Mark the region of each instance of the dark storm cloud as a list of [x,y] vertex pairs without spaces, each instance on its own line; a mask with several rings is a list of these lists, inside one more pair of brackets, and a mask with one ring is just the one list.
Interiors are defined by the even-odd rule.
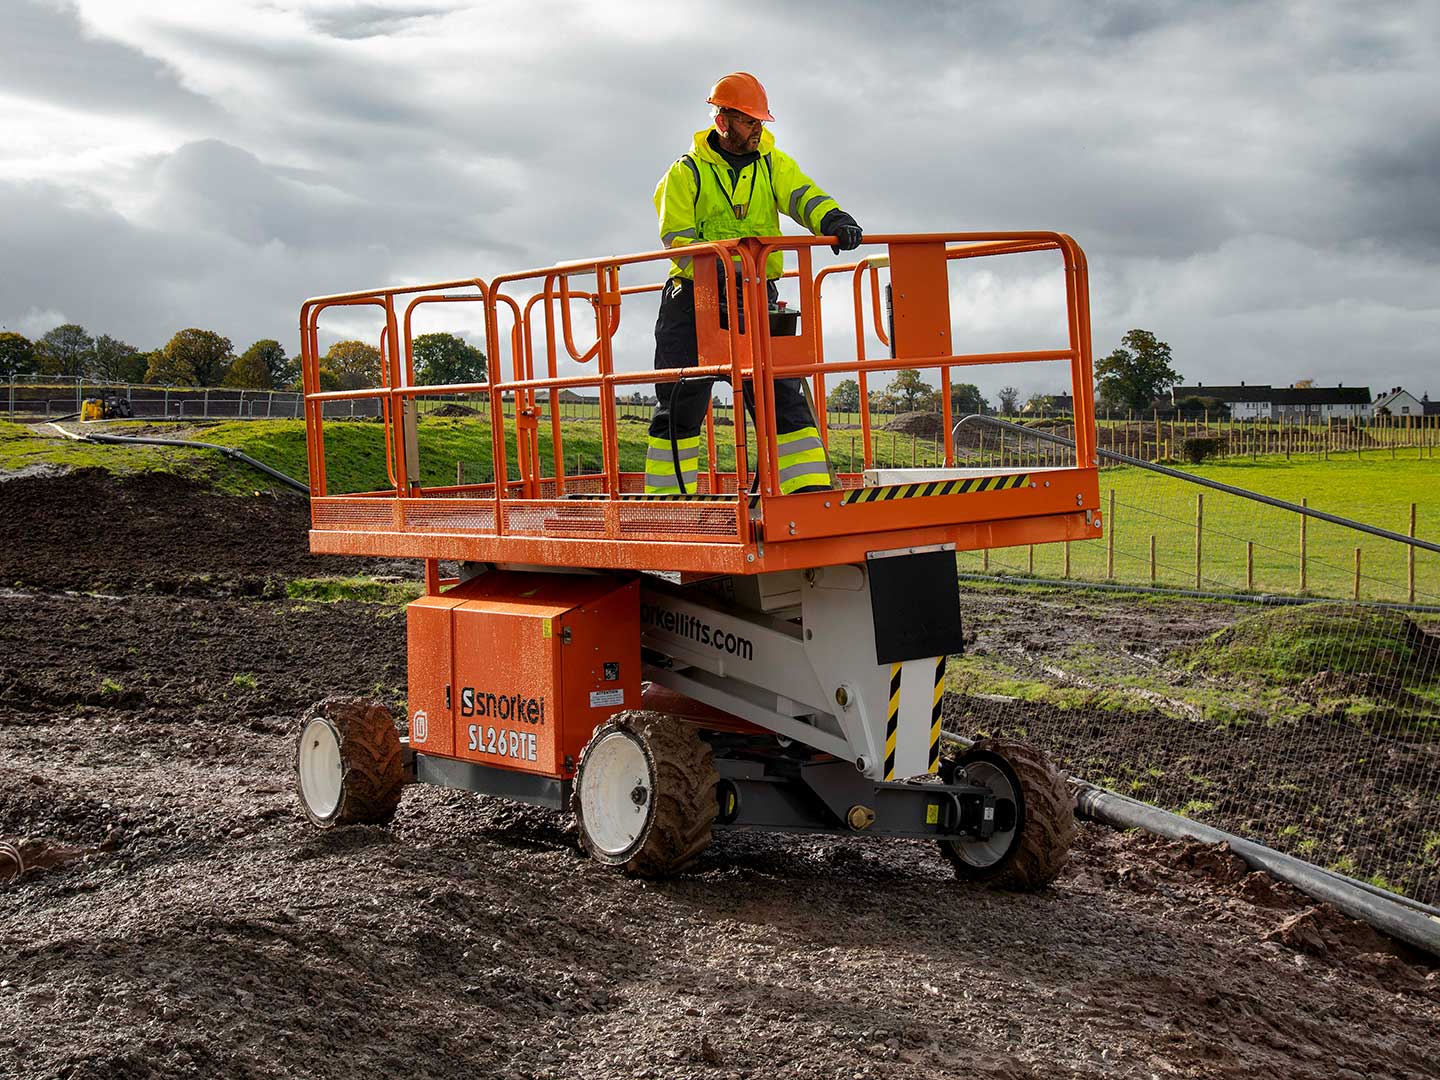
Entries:
[[220,113],[213,103],[185,88],[172,68],[121,43],[86,34],[73,5],[52,6],[35,0],[14,0],[4,14],[3,62],[0,66],[0,89],[24,98],[103,113],[135,113],[192,121],[216,117]]
[[1418,129],[1402,127],[1387,138],[1374,136],[1352,151],[1344,165],[1344,176],[1355,210],[1351,223],[1355,235],[1370,237],[1433,260],[1440,259],[1440,116]]

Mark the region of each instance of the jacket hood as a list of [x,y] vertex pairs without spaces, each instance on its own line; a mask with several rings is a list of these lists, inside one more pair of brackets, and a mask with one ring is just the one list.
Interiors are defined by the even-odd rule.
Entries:
[[[691,154],[698,160],[702,159],[718,165],[724,165],[728,163],[709,145],[708,137],[714,127],[695,132]],[[762,157],[774,150],[775,138],[768,128],[762,130],[761,139],[758,152]]]

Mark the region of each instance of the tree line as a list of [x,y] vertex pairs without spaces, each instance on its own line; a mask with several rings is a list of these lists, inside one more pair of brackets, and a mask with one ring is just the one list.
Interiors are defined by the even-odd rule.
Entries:
[[[1123,336],[1120,346],[1095,364],[1096,395],[1101,408],[1146,411],[1158,398],[1182,379],[1173,368],[1170,345],[1144,329],[1132,329]],[[901,369],[885,388],[868,393],[871,410],[884,413],[938,412],[942,406],[941,391],[925,381],[917,369]],[[994,408],[974,383],[951,384],[951,408],[956,415],[993,412],[1003,415],[1018,415],[1022,410],[1042,414],[1049,411],[1053,400],[1046,394],[1035,394],[1022,401],[1021,391],[1011,385],[1000,388]],[[827,396],[826,405],[831,412],[858,412],[860,408],[860,389],[856,379],[844,379]]]
[[[261,339],[236,356],[231,340],[213,331],[191,327],[177,332],[163,347],[146,352],[104,333],[93,338],[82,326],[67,322],[32,341],[15,332],[0,332],[0,375],[77,377],[100,382],[219,387],[265,390],[300,390],[300,365],[277,340]],[[1181,378],[1172,366],[1171,347],[1148,330],[1132,329],[1124,335],[1120,346],[1095,364],[1096,392],[1101,407],[1144,410]],[[485,353],[453,333],[437,332],[414,337],[411,347],[419,385],[439,385],[487,381]],[[373,344],[349,339],[332,344],[320,362],[320,390],[373,388],[382,382],[381,354]],[[869,394],[871,409],[883,412],[940,411],[940,390],[924,381],[918,369],[903,369],[882,390]],[[1016,416],[1024,406],[1040,414],[1049,410],[1050,398],[1038,393],[1022,403],[1020,392],[1011,385],[999,389],[995,408],[974,383],[951,384],[951,410],[960,415],[992,412]],[[859,412],[861,394],[856,379],[844,379],[827,396],[826,406],[834,412]]]
[[[176,333],[164,346],[147,352],[104,333],[93,337],[80,324],[64,323],[32,341],[17,332],[0,332],[0,375],[78,378],[98,382],[299,391],[301,380],[299,362],[275,339],[259,339],[237,356],[231,340],[214,331],[190,327]],[[485,353],[448,331],[414,337],[412,347],[417,383],[424,385],[486,381]],[[378,386],[383,381],[380,349],[363,341],[349,340],[334,343],[320,360],[320,390],[341,390]]]

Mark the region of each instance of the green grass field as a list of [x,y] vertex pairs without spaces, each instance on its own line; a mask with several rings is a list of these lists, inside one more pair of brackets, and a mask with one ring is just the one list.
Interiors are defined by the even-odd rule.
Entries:
[[[1196,494],[1203,495],[1199,588],[1209,591],[1298,594],[1301,590],[1301,518],[1297,514],[1138,469],[1105,470],[1100,477],[1102,507],[1107,513],[1112,489],[1116,511],[1106,522],[1106,538],[1069,544],[1070,578],[1091,581],[1107,581],[1107,554],[1113,543],[1113,581],[1151,585],[1150,541],[1155,540],[1154,584],[1164,587],[1196,588]],[[1417,536],[1435,542],[1440,539],[1440,462],[1408,450],[1364,459],[1262,458],[1255,462],[1236,460],[1185,469],[1197,475],[1295,503],[1305,498],[1311,507],[1404,534],[1408,532],[1411,502],[1417,506]],[[1360,598],[1404,603],[1408,598],[1407,546],[1311,519],[1305,527],[1305,593],[1350,598],[1355,592],[1355,548],[1361,548]],[[1416,603],[1440,603],[1440,555],[1421,551],[1415,557]],[[1065,545],[1042,545],[1033,551],[1033,576],[1053,578],[1065,577]],[[987,561],[990,572],[1032,574],[1030,549],[992,550]],[[983,570],[987,560],[977,552],[961,558],[962,569]],[[1247,542],[1254,567],[1247,581]]]

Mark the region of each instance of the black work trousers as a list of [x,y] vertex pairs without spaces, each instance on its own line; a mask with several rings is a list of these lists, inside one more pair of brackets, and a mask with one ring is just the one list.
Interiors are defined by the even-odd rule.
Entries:
[[[654,366],[657,370],[698,366],[698,354],[695,319],[694,283],[691,279],[674,277],[663,288],[655,331],[656,345]],[[684,439],[699,434],[711,396],[713,378],[698,378],[656,384],[657,405],[648,430],[651,437],[663,439]],[[804,394],[802,379],[779,379],[774,381],[776,428],[777,434],[788,434],[814,425],[815,421]],[[747,379],[742,392],[747,412],[754,418],[753,389]],[[728,330],[727,295],[720,293],[720,327]],[[746,329],[743,296],[737,282],[736,294],[740,304],[740,330]],[[773,303],[779,293],[772,280],[768,285],[768,299]],[[768,318],[768,309],[761,317]]]

